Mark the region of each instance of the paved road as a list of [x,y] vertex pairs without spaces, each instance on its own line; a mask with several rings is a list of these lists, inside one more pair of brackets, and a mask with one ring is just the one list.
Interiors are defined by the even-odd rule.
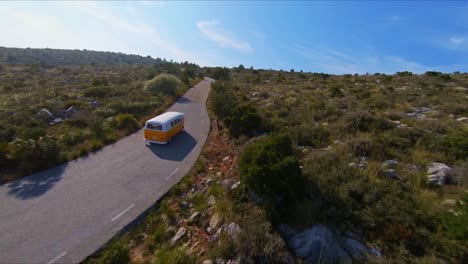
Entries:
[[81,158],[63,165],[2,186],[0,186],[0,263],[63,263],[80,262],[93,253],[109,240],[119,231],[151,206],[189,171],[199,155],[208,135],[210,124],[205,104],[210,88],[210,82],[207,78],[192,88],[168,110],[184,112],[186,116],[185,130],[168,145],[146,146],[143,141],[143,131],[141,130],[87,157]]

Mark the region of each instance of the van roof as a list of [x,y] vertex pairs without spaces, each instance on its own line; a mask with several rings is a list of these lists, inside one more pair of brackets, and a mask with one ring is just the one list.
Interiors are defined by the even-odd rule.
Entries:
[[173,118],[182,115],[182,116],[185,114],[178,112],[166,112],[147,121],[148,122],[153,123],[165,123],[167,122]]

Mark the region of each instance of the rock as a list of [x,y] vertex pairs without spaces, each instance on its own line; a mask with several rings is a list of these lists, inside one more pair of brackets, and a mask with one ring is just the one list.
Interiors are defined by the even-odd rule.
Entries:
[[387,169],[383,171],[383,176],[390,179],[398,179],[398,177],[396,171],[393,169]]
[[183,227],[181,227],[177,232],[174,237],[170,240],[171,245],[173,245],[181,238],[186,234],[186,229]]
[[367,163],[368,161],[368,157],[366,156],[361,156],[359,159],[361,163]]
[[189,223],[193,223],[197,222],[201,214],[199,213],[201,212],[194,212],[190,217],[188,220]]
[[452,168],[443,163],[432,163],[427,170],[427,175],[429,184],[441,185],[445,184],[447,182],[447,178],[451,176],[453,172]]
[[250,95],[252,95],[252,97],[258,97],[259,96],[259,92],[254,92]]
[[241,230],[241,228],[237,224],[233,222],[234,223],[230,223],[227,227],[226,230],[227,234],[231,237],[237,236],[237,235]]
[[226,163],[230,161],[230,156],[225,156],[222,161],[224,163]]
[[463,92],[464,91],[468,91],[468,88],[462,87],[455,87],[454,89],[455,91],[459,91]]
[[446,199],[442,201],[441,204],[441,205],[449,207],[454,207],[456,206],[456,202],[458,202],[454,199]]
[[385,161],[381,164],[385,167],[394,167],[398,165],[400,163],[396,160],[387,160]]
[[226,261],[224,259],[218,258],[215,260],[215,264],[226,264]]
[[102,104],[98,101],[95,100],[89,103],[89,104],[92,108],[96,108],[101,106]]
[[241,183],[241,181],[238,181],[231,186],[231,190],[237,189],[240,185]]
[[460,118],[455,119],[460,122],[468,122],[468,117],[462,117]]
[[213,205],[216,203],[216,198],[212,195],[210,195],[208,201],[208,205],[212,206]]
[[39,118],[47,122],[48,122],[54,119],[54,117],[50,111],[44,108],[42,109],[35,115]]
[[289,225],[285,224],[279,224],[277,228],[277,230],[282,237],[287,240],[288,239],[295,235],[296,233]]
[[186,208],[188,207],[188,202],[187,201],[183,201],[180,203],[181,207]]
[[219,214],[215,213],[215,215],[214,213],[210,220],[209,225],[212,229],[216,229],[218,225],[220,222],[220,218]]
[[364,169],[368,168],[367,167],[367,163],[362,163],[362,162],[358,164],[358,168],[363,170]]
[[226,179],[221,181],[221,186],[222,184],[223,188],[227,189],[231,189],[231,188],[236,182],[235,180],[230,178],[231,179]]
[[67,111],[65,110],[60,110],[54,113],[55,117],[62,118],[62,119],[66,119],[68,118]]
[[351,258],[345,250],[341,248],[335,235],[330,229],[323,225],[317,225],[312,228],[308,229],[301,233],[295,235],[289,239],[287,243],[289,247],[291,247],[298,257],[303,258],[305,263],[323,263],[351,262]]
[[217,172],[216,175],[217,177],[221,177],[222,176],[222,172]]
[[356,167],[357,166],[356,163],[352,162],[347,165],[351,167]]
[[206,227],[208,228],[206,230],[208,234],[212,234],[214,230],[210,227]]
[[372,254],[372,250],[366,245],[358,241],[357,239],[343,236],[336,231],[324,225],[320,224],[290,237],[287,241],[288,246],[295,252],[297,256],[303,259],[305,263],[351,263],[353,259],[359,259],[363,258],[368,254]]
[[210,259],[206,259],[208,260],[205,260],[201,263],[204,264],[213,264],[213,261]]

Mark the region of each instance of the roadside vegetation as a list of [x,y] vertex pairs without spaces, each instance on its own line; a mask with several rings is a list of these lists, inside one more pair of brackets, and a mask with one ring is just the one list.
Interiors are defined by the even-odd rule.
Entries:
[[162,112],[190,87],[202,78],[202,70],[197,65],[188,63],[178,63],[147,57],[106,52],[41,49],[20,49],[0,48],[0,183],[4,183],[32,173],[83,156],[134,132],[142,126],[145,119]]

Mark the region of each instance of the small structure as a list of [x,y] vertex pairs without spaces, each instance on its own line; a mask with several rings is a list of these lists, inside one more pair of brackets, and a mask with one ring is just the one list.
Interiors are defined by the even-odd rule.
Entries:
[[67,118],[71,118],[72,117],[81,110],[80,109],[78,106],[71,105],[73,106],[71,106],[66,110],[67,116]]
[[38,118],[39,118],[45,121],[45,122],[49,122],[54,119],[54,117],[50,111],[44,108],[42,109],[36,114]]

